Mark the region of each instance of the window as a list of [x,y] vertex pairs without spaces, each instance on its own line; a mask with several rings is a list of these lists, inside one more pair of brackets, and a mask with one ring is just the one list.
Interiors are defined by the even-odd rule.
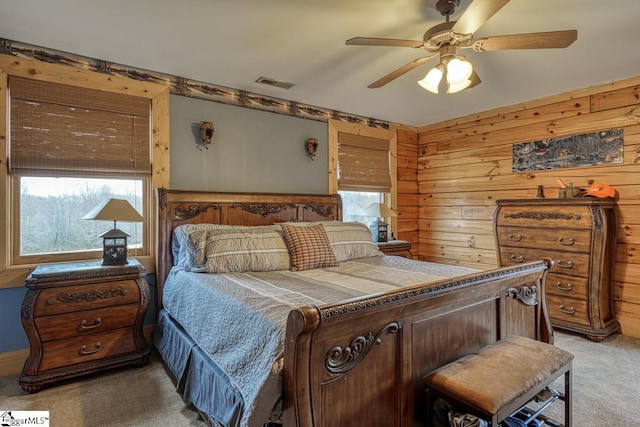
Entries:
[[338,187],[343,203],[343,221],[357,221],[368,225],[375,219],[363,214],[368,207],[372,203],[379,203],[387,201],[391,192],[390,155],[390,140],[359,135],[343,132],[338,132]]
[[[11,76],[9,80],[10,113],[9,169],[14,218],[19,218],[11,234],[11,260],[14,265],[96,258],[101,251],[103,241],[98,236],[114,226],[111,222],[82,220],[83,216],[105,199],[113,197],[125,198],[148,220],[151,169],[150,144],[150,100],[139,97]],[[133,255],[149,255],[149,232],[143,223],[121,223],[117,227],[130,234],[129,247]]]
[[373,203],[379,203],[384,202],[384,193],[374,192],[338,191],[342,199],[343,209],[343,221],[356,221],[368,225],[376,219],[362,214]]
[[[102,240],[98,236],[114,226],[111,222],[82,220],[83,216],[105,199],[113,197],[127,199],[139,212],[143,212],[143,180],[39,177],[19,177],[20,210],[19,219],[19,253],[17,259],[36,255],[102,250]],[[129,248],[139,252],[143,247],[142,223],[117,223],[118,228],[132,236],[127,240]]]

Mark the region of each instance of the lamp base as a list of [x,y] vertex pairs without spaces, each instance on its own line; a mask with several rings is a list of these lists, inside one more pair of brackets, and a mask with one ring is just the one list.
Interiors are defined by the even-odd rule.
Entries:
[[378,220],[371,223],[369,227],[371,231],[373,241],[378,242],[387,242],[388,238],[388,224],[380,220]]

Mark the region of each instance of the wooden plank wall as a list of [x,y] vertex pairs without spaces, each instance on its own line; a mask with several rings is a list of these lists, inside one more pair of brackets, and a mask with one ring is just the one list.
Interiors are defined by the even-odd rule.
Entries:
[[412,253],[416,258],[418,250],[418,187],[417,182],[418,136],[417,129],[403,128],[396,128],[397,140],[397,164],[396,168],[397,174],[397,232],[395,236],[397,239],[409,241],[412,245]]
[[[640,337],[640,214],[640,77],[569,93],[420,128],[418,132],[418,246],[413,248],[419,259],[483,268],[496,267],[495,243],[492,231],[492,216],[497,199],[536,198],[538,185],[543,185],[546,198],[558,197],[557,178],[583,188],[594,182],[603,182],[612,185],[618,192],[618,221],[615,278],[613,293],[616,315],[621,324],[623,334]],[[512,144],[585,133],[620,127],[624,128],[624,164],[519,173],[512,173]]]

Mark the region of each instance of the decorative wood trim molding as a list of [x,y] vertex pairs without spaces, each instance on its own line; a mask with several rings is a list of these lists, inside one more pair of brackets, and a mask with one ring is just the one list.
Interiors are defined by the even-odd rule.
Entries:
[[372,332],[368,332],[366,336],[360,335],[353,338],[348,346],[335,346],[325,353],[325,369],[332,374],[343,374],[349,371],[358,365],[375,345],[381,345],[381,337],[384,333],[395,334],[401,328],[400,324],[396,322],[392,322],[385,326],[374,336]]
[[233,203],[232,206],[234,208],[240,208],[240,209],[253,214],[258,214],[264,217],[270,214],[275,214],[287,209],[295,209],[297,205],[293,204],[285,204],[263,203]]
[[109,75],[117,75],[141,81],[161,84],[169,87],[172,94],[275,113],[324,122],[328,122],[330,119],[350,123],[364,125],[375,128],[389,129],[389,122],[295,102],[194,80],[159,72],[150,71],[97,59],[85,57],[51,49],[0,38],[0,53],[7,55],[33,59],[49,63],[65,65],[79,69],[89,70]]
[[511,214],[505,213],[504,216],[506,218],[522,218],[538,220],[552,219],[569,220],[575,219],[577,220],[581,219],[581,215],[577,214],[551,213],[529,212],[525,211]]
[[530,287],[526,286],[522,286],[518,289],[514,287],[507,289],[507,296],[512,296],[516,298],[521,302],[526,305],[531,306],[537,305],[537,286],[533,285]]
[[[180,207],[176,207],[174,213],[174,218],[181,219],[181,220],[190,219],[201,214],[205,212],[210,208],[215,210],[220,208],[219,204],[216,203],[203,206],[191,205],[187,208]],[[166,192],[165,197],[164,202],[166,206]]]

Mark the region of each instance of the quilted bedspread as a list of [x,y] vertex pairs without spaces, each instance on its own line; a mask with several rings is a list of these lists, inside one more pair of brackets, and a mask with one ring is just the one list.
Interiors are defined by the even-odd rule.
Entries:
[[365,295],[475,272],[469,268],[415,261],[399,257],[379,256],[343,262],[337,267],[295,272],[287,270],[261,272],[216,274],[185,272],[182,268],[174,267],[164,287],[163,302],[165,308],[170,314],[227,375],[237,392],[242,396],[243,404],[240,425],[250,427],[261,426],[270,416],[281,396],[282,384],[282,360],[287,316],[291,310],[306,305],[320,306]]

